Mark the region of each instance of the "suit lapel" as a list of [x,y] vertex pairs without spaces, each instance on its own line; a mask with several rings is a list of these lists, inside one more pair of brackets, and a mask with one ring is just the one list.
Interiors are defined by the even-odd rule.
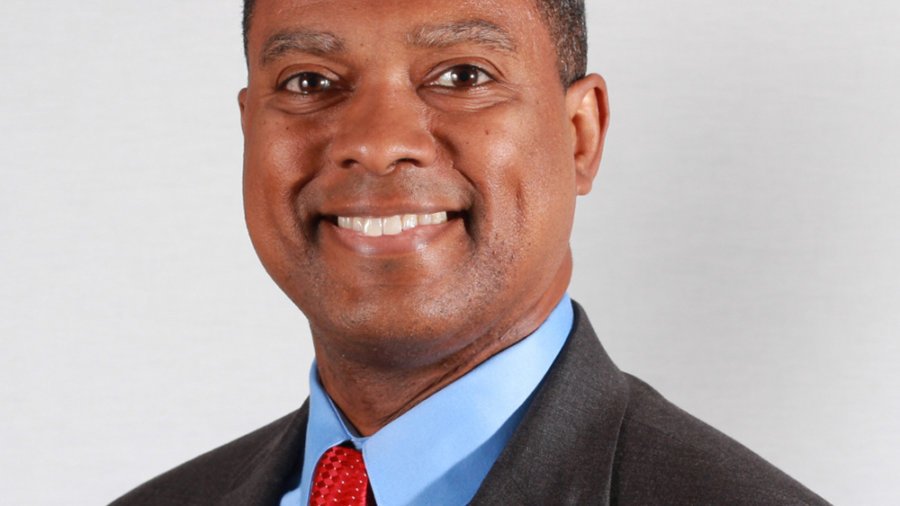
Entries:
[[225,506],[277,505],[289,486],[289,481],[300,475],[301,471],[309,409],[308,399],[300,409],[289,415],[287,423],[267,441],[260,444],[260,448],[232,478],[233,487],[218,504]]
[[473,505],[609,504],[610,482],[619,430],[628,400],[628,393],[624,377],[603,350],[583,310],[574,302],[575,317],[570,337],[539,389],[524,419],[486,478],[472,502]]

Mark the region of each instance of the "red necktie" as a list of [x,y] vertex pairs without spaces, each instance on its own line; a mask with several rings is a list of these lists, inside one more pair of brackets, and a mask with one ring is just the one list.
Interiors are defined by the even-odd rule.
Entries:
[[334,446],[325,452],[320,459],[314,472],[312,491],[310,497],[310,506],[365,506],[368,493],[368,479],[361,452],[353,448],[342,446]]

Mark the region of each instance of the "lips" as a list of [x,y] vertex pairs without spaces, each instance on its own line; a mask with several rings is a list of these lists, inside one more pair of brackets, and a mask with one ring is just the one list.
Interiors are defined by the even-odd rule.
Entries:
[[323,248],[338,247],[337,251],[350,251],[354,254],[369,258],[387,257],[394,259],[404,255],[417,254],[427,249],[434,248],[440,249],[457,247],[466,232],[465,211],[444,210],[427,212],[403,211],[403,207],[392,207],[383,211],[369,209],[349,210],[321,217],[319,232]]
[[389,216],[337,216],[337,224],[339,228],[353,231],[368,237],[391,236],[401,234],[402,232],[432,225],[438,225],[448,221],[448,211],[440,211],[435,213],[417,214],[400,214]]

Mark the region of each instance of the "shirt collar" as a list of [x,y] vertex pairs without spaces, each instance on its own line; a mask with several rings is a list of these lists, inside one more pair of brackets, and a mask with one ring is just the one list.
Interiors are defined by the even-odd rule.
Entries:
[[478,487],[521,419],[528,401],[560,351],[571,329],[573,318],[572,304],[567,294],[562,299],[544,323],[531,335],[487,360],[465,375],[423,401],[369,437],[361,437],[351,430],[339,410],[327,395],[319,381],[315,361],[310,371],[310,410],[302,475],[298,493],[305,505],[316,462],[328,448],[349,440],[362,451],[370,481],[377,503],[393,505],[466,503],[473,497]]

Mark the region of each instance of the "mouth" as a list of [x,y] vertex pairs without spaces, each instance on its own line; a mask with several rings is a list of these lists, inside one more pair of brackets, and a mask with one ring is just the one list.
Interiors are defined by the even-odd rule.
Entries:
[[443,210],[434,212],[410,212],[379,216],[363,214],[357,215],[330,215],[322,216],[323,221],[332,224],[324,230],[326,234],[352,250],[367,255],[395,255],[419,251],[446,236],[450,230],[465,231],[464,213],[460,211]]
[[334,222],[339,228],[352,231],[367,237],[396,236],[408,231],[415,230],[419,228],[446,223],[449,220],[459,217],[461,213],[450,211],[441,211],[433,213],[415,214],[411,213],[386,216],[334,216]]

